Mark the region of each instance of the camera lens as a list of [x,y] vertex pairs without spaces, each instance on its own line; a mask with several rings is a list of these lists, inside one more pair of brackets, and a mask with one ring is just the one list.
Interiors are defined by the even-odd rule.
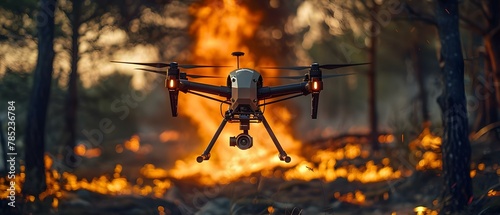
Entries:
[[239,134],[237,138],[237,147],[243,150],[245,150],[251,148],[253,144],[252,145],[252,140],[250,136],[245,134]]

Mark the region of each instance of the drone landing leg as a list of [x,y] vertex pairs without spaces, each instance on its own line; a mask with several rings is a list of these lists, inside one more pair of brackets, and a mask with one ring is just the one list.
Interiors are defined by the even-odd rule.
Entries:
[[216,141],[218,137],[222,131],[228,120],[226,119],[228,118],[224,118],[222,122],[217,130],[209,144],[206,149],[202,155],[197,157],[196,159],[198,163],[204,162],[202,161],[204,160],[209,160],[210,156],[210,152]]
[[279,152],[279,159],[282,161],[286,161],[284,162],[288,163],[292,160],[291,159],[286,153],[281,146],[273,131],[272,130],[265,117],[262,114],[262,122],[274,143],[276,147]]

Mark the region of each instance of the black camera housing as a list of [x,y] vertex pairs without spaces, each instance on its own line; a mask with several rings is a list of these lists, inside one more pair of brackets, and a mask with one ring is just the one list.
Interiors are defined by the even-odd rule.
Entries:
[[253,145],[253,139],[250,135],[243,133],[242,133],[235,137],[230,137],[230,146],[236,146],[240,149],[242,150],[246,150],[252,147]]

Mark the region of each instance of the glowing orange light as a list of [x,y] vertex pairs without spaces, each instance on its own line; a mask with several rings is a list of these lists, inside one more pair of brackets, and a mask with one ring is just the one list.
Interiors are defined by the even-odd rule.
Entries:
[[175,131],[165,131],[160,134],[159,139],[163,142],[173,141],[178,140],[180,136],[179,132]]
[[175,87],[175,83],[173,79],[171,79],[169,83],[169,88],[174,88]]
[[315,80],[313,83],[313,88],[314,90],[318,90],[318,84]]
[[77,145],[74,149],[75,154],[79,156],[82,156],[86,154],[86,149],[85,145],[81,144],[79,145]]
[[59,204],[59,202],[57,198],[54,198],[52,204],[51,204],[53,208],[57,208]]
[[99,157],[101,154],[101,149],[97,148],[92,148],[94,149],[89,149],[86,151],[84,156],[88,158]]
[[268,208],[268,212],[271,214],[273,214],[275,211],[274,207],[270,206]]
[[160,168],[156,168],[153,164],[145,164],[140,170],[141,175],[142,175],[147,178],[154,179],[167,177],[168,174],[166,170]]
[[478,166],[478,170],[483,171],[485,168],[485,164],[484,163],[480,163]]
[[417,215],[420,215],[425,214],[423,213],[427,211],[427,208],[423,206],[419,206],[415,208],[414,209],[414,213],[415,211]]
[[130,140],[126,141],[124,145],[126,149],[131,150],[129,151],[137,152],[139,150],[140,146],[140,139],[138,135],[133,135]]
[[489,197],[496,196],[500,196],[500,192],[495,190],[489,190],[487,194]]

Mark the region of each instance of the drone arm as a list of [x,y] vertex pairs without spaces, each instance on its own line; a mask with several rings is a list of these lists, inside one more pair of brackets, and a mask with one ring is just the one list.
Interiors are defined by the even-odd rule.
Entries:
[[191,81],[181,79],[180,82],[179,90],[185,93],[191,92],[193,91],[215,95],[221,96],[223,97],[230,98],[231,96],[231,92],[229,88],[227,87],[221,86],[217,86],[199,83],[193,82],[189,82]]
[[290,95],[300,93],[302,93],[302,95],[306,95],[310,93],[307,87],[308,82],[301,82],[303,83],[298,83],[285,85],[269,87],[263,87],[259,89],[258,90],[258,100],[265,99],[276,97]]

